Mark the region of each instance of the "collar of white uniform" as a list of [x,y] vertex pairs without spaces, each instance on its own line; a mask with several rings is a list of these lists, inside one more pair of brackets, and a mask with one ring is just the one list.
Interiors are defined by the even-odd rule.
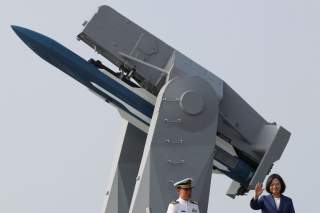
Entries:
[[179,197],[177,200],[178,201],[180,202],[178,203],[186,204],[190,201],[186,200],[185,200]]

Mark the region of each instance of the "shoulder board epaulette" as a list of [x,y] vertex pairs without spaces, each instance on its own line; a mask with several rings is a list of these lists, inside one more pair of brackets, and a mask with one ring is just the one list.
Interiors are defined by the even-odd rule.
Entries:
[[180,202],[178,201],[172,201],[169,203],[174,204],[178,204]]
[[197,202],[193,200],[189,201],[194,204],[197,204],[198,206],[198,202]]

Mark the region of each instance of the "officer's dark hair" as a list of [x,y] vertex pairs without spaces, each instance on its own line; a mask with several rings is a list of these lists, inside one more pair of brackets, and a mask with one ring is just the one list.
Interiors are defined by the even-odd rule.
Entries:
[[272,194],[270,190],[271,182],[272,184],[273,179],[278,179],[280,183],[281,187],[280,192],[281,194],[284,193],[285,189],[286,189],[286,185],[281,176],[277,174],[273,174],[269,176],[266,183],[266,191],[271,194]]

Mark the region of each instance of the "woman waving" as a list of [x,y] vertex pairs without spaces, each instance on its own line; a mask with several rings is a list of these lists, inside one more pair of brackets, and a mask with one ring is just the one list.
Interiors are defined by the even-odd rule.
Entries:
[[257,210],[261,209],[261,213],[295,213],[294,207],[293,204],[292,199],[284,195],[283,194],[285,190],[286,186],[283,180],[280,175],[276,174],[271,174],[267,180],[266,187],[266,191],[270,194],[268,195],[264,195],[260,197],[263,191],[262,185],[263,184],[258,182],[255,187],[255,192],[254,197],[250,200],[250,205],[252,209]]

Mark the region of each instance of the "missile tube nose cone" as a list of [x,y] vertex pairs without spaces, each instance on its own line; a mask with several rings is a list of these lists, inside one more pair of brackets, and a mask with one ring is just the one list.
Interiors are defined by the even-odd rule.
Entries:
[[18,26],[15,25],[11,25],[11,28],[15,31]]
[[21,35],[22,37],[24,33],[22,32],[26,29],[24,28],[19,26],[13,25],[11,25],[12,30],[21,38]]
[[22,41],[37,54],[41,57],[45,51],[46,43],[48,40],[42,35],[38,33],[23,27],[12,25],[11,27],[13,30]]
[[35,35],[34,34],[32,31],[22,27],[14,25],[11,25],[11,27],[18,37],[25,43],[29,46],[28,44],[33,43],[30,41],[34,39],[31,38]]
[[15,32],[21,27],[15,25],[11,25],[12,30]]

